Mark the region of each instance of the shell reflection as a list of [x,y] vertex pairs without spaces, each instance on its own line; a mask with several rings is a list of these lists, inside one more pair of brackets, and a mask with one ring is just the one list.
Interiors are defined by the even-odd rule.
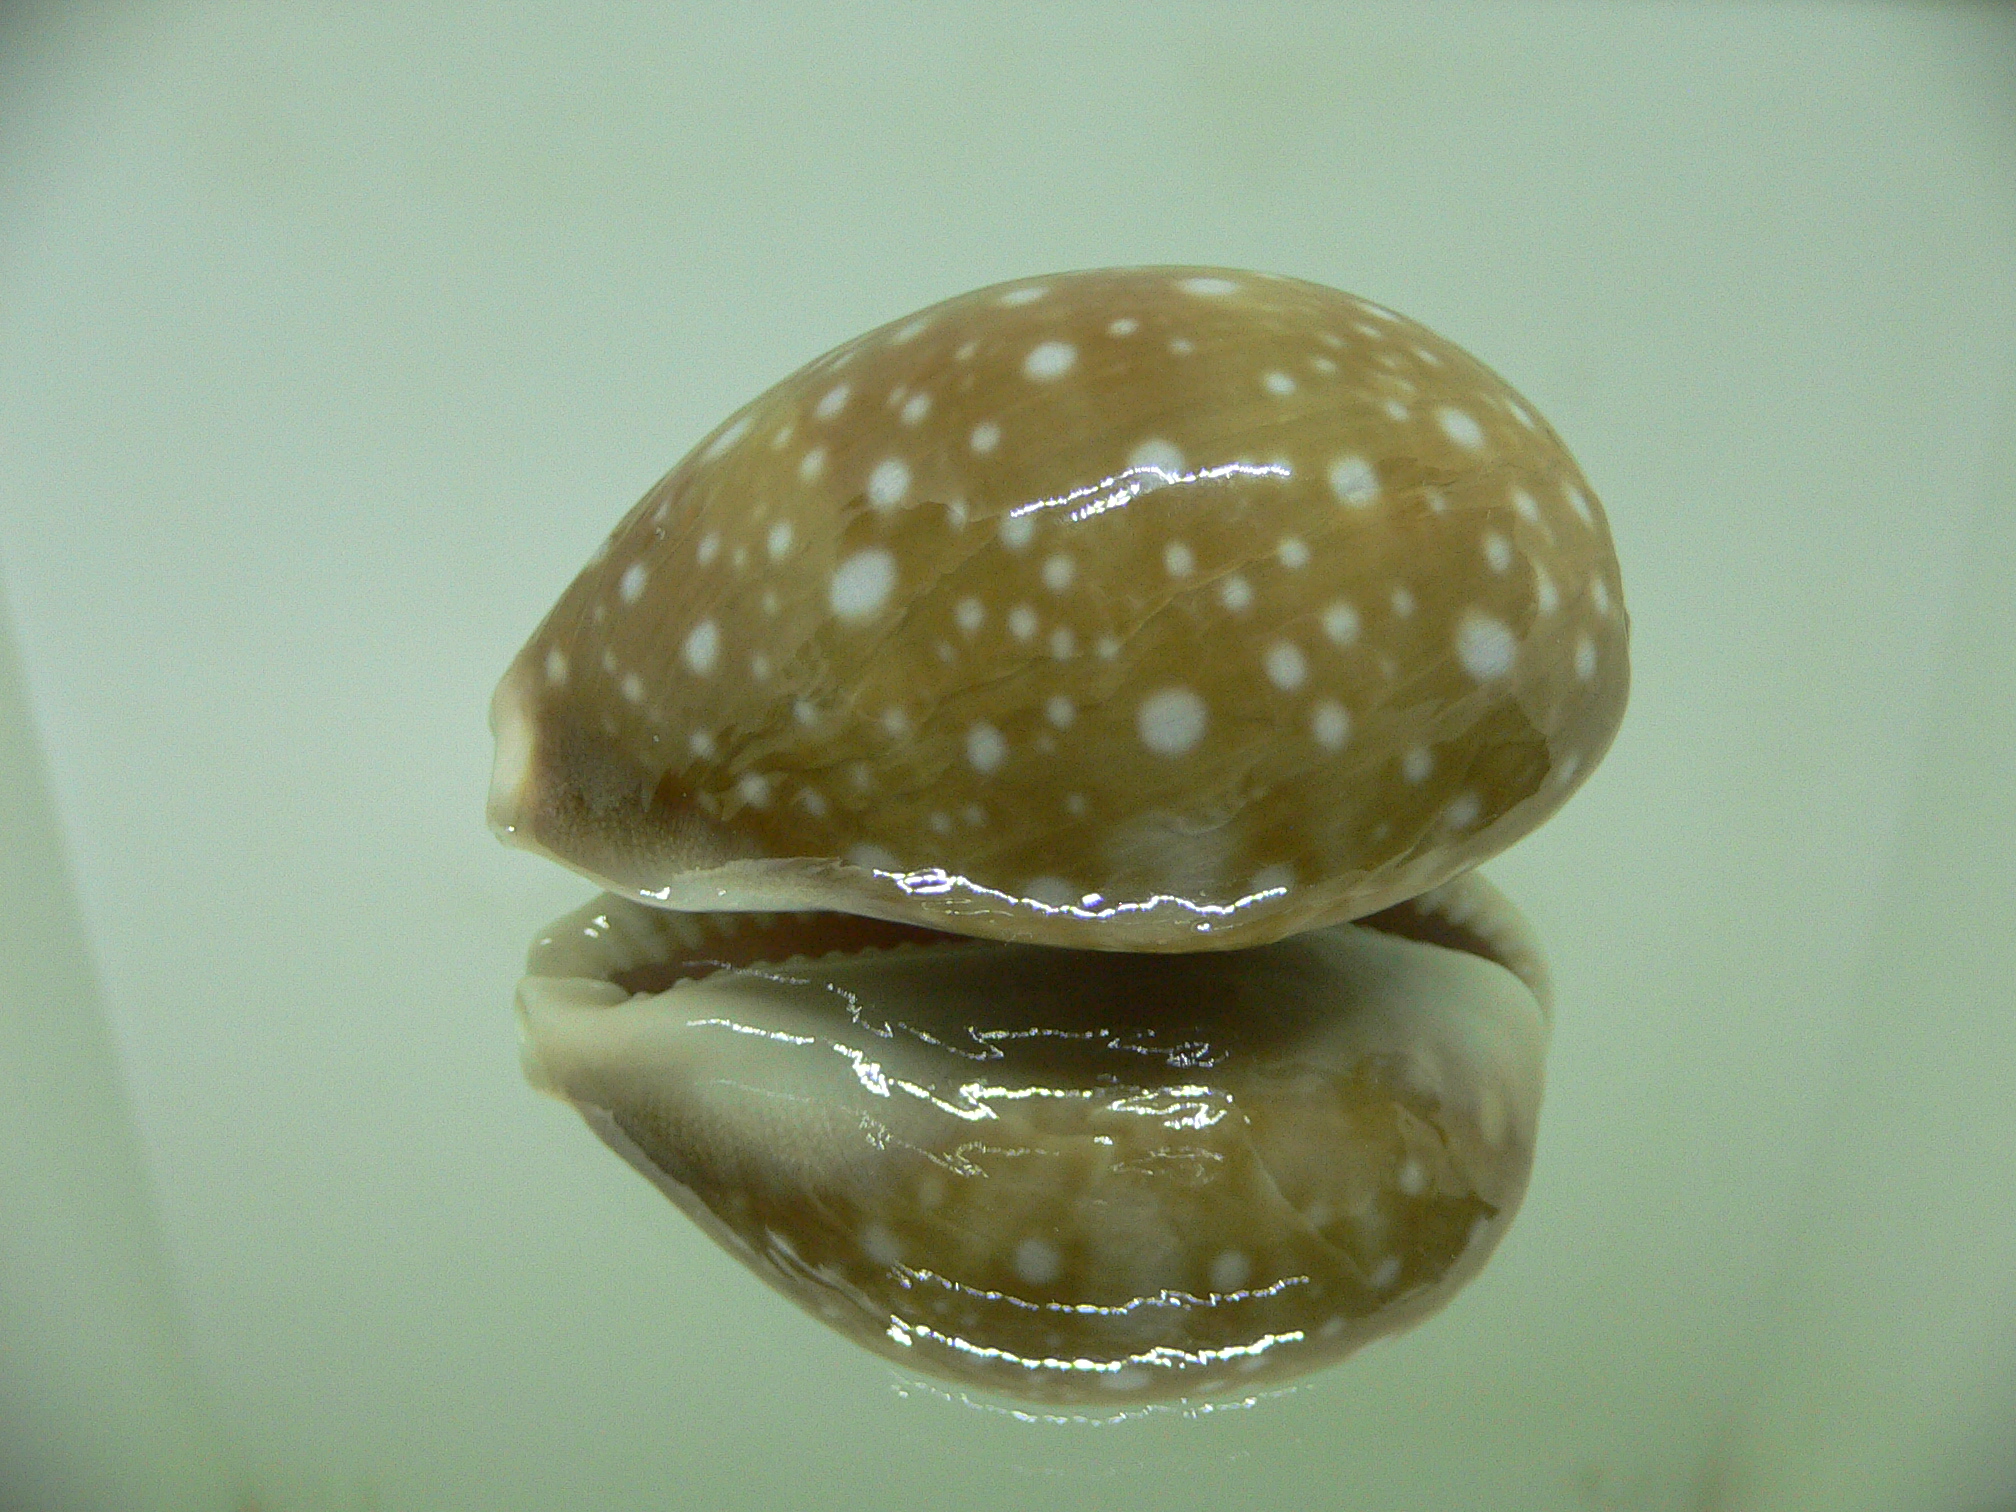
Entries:
[[1176,955],[1077,951],[970,939],[849,915],[677,914],[607,895],[555,924],[536,944],[518,999],[529,1076],[576,1106],[595,1130],[752,1270],[836,1328],[908,1368],[1029,1400],[1116,1405],[1242,1390],[1316,1367],[1431,1314],[1480,1268],[1516,1211],[1532,1160],[1547,1031],[1545,968],[1516,910],[1474,873],[1375,917],[1244,950]]

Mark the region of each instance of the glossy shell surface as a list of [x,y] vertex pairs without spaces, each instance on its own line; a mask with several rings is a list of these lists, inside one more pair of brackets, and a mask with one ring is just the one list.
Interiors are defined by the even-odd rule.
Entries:
[[1218,269],[1146,268],[1064,274],[981,290],[892,323],[820,358],[729,417],[631,511],[540,627],[497,690],[492,825],[627,896],[675,909],[836,909],[997,939],[1140,952],[1251,946],[1388,907],[1463,872],[1537,826],[1588,775],[1612,739],[1628,694],[1627,625],[1611,537],[1593,492],[1553,430],[1506,383],[1446,339],[1380,306],[1307,282]]
[[946,937],[858,919],[676,914],[606,895],[546,932],[517,995],[531,1080],[575,1105],[593,1128],[734,1255],[817,1317],[901,1366],[981,1391],[1093,1410],[1248,1391],[1324,1364],[1435,1312],[1481,1267],[1516,1212],[1532,1162],[1547,1026],[1545,975],[1516,912],[1474,874],[1367,923],[1332,926],[1251,950],[1176,955],[1070,951]]

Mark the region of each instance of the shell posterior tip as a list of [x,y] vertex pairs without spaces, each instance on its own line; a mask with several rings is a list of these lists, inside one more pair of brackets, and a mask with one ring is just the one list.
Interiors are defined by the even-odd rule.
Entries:
[[516,667],[501,680],[490,704],[490,721],[496,743],[485,815],[494,834],[507,843],[523,844],[519,830],[532,775],[536,745],[534,720]]

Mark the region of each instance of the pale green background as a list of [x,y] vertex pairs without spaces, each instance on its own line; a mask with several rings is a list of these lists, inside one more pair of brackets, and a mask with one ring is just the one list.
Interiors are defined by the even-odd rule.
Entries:
[[[636,1508],[1882,1509],[1975,1512],[2016,1502],[2016,32],[2010,9],[1594,5],[797,7],[191,4],[0,12],[0,570],[0,1159],[0,1506],[358,1512]],[[1343,286],[1426,320],[1498,367],[1567,435],[1610,510],[1634,621],[1635,701],[1610,762],[1559,819],[1494,866],[1553,948],[1561,1010],[1533,1195],[1495,1265],[1434,1324],[1247,1411],[1109,1424],[1029,1424],[919,1390],[771,1296],[518,1074],[508,995],[530,932],[587,889],[485,833],[486,695],[510,655],[603,532],[712,422],[801,361],[870,325],[984,282],[1063,267],[1147,261],[1246,264]]]

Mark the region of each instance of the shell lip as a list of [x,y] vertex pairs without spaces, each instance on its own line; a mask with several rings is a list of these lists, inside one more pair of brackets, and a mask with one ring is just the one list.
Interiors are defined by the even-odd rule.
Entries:
[[[719,971],[891,949],[948,949],[997,944],[1068,957],[1074,948],[996,939],[917,924],[913,919],[824,909],[671,909],[654,898],[612,891],[569,913],[539,932],[527,956],[529,978],[579,978],[617,986],[627,993],[651,993]],[[1476,956],[1513,973],[1534,996],[1544,1020],[1552,1020],[1552,982],[1537,936],[1517,905],[1475,870],[1377,912],[1348,922],[1359,927]],[[618,903],[644,905],[626,915]]]

